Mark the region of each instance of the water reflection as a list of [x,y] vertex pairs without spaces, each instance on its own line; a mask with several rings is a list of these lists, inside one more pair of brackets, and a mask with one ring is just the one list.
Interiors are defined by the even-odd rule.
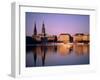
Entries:
[[89,64],[89,44],[58,44],[60,45],[56,44],[54,45],[37,45],[29,47],[28,45],[26,48],[26,67],[42,66],[48,66],[63,65],[68,65],[83,64]]
[[83,45],[73,45],[73,51],[75,51],[76,55],[79,56],[87,54],[89,54],[89,45],[85,44]]
[[72,50],[72,46],[67,44],[61,44],[63,45],[58,45],[57,50],[58,54],[59,52],[61,56],[69,55],[70,54]]

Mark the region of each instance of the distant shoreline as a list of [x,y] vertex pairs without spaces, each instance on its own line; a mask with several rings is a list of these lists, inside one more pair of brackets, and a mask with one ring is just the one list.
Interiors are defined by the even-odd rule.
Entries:
[[65,43],[67,44],[61,43],[48,43],[44,44],[40,43],[41,44],[29,44],[25,45],[28,47],[29,46],[49,46],[56,45],[54,46],[59,45],[89,45],[89,43]]

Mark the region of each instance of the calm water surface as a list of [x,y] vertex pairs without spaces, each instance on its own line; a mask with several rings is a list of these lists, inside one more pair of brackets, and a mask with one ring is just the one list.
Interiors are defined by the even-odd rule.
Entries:
[[70,44],[59,44],[51,45],[47,44],[45,45],[41,45],[27,46],[26,49],[26,67],[45,66],[51,66],[66,65],[76,65],[85,64],[89,64],[89,44],[72,44],[74,45]]

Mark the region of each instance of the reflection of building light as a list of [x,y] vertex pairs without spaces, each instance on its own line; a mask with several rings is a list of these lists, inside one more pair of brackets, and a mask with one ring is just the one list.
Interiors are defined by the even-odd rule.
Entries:
[[74,48],[77,55],[83,55],[83,50],[82,45],[75,45],[75,47]]
[[71,52],[70,51],[71,46],[67,44],[61,44],[63,45],[58,45],[57,50],[58,50],[58,54],[59,53],[62,55],[67,55]]
[[89,45],[85,44],[83,47],[83,52],[84,54],[88,54],[89,52]]
[[85,44],[86,45],[81,45],[75,44],[77,45],[73,45],[73,49],[78,56],[81,55],[88,54],[89,52],[89,45]]

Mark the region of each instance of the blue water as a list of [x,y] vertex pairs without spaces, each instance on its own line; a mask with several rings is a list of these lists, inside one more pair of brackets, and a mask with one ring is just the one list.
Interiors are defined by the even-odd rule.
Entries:
[[43,45],[27,46],[26,49],[26,67],[34,67],[43,66],[41,67],[46,66],[53,66],[68,65],[76,65],[89,64],[89,44],[75,44],[71,45],[67,44],[60,44],[58,45]]

